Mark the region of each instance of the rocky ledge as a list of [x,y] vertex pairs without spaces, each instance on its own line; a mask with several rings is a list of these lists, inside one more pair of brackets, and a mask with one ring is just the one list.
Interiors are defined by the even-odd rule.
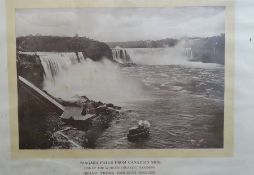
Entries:
[[119,117],[120,113],[119,110],[122,108],[109,103],[103,103],[99,101],[94,101],[89,99],[85,96],[81,96],[78,100],[74,101],[65,101],[61,99],[56,99],[63,105],[64,105],[66,110],[61,117],[62,124],[58,131],[55,131],[52,135],[52,148],[57,149],[75,149],[92,148],[96,147],[95,143],[97,139],[101,134],[110,124],[112,120]]

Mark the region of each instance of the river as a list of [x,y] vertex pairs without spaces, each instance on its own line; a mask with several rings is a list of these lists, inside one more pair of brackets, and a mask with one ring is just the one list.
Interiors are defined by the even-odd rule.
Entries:
[[[46,80],[44,84],[44,89],[55,96],[68,99],[76,94],[84,94],[90,98],[96,100],[100,100],[104,102],[111,102],[122,107],[121,114],[118,119],[114,120],[96,141],[96,148],[105,149],[122,149],[129,148],[133,149],[174,148],[223,148],[223,142],[224,99],[224,66],[210,63],[192,62],[182,55],[180,50],[174,49],[155,49],[126,49],[132,61],[138,64],[135,66],[117,66],[105,60],[99,63],[87,60],[80,64],[73,66],[67,70],[64,70],[52,80]],[[143,119],[150,121],[151,125],[151,133],[149,137],[145,139],[140,139],[134,142],[128,141],[127,136],[129,128],[137,125],[137,121]],[[63,63],[59,62],[60,58],[52,60],[46,53],[40,53],[41,57],[44,62],[44,67],[51,67],[44,61],[49,59],[57,64]]]
[[[119,120],[115,121],[111,125],[102,135],[97,141],[97,148],[134,148],[188,148],[221,148],[223,145],[223,134],[224,88],[224,70],[222,66],[205,68],[184,66],[180,65],[142,65],[135,67],[123,67],[122,71],[124,75],[130,77],[140,80],[143,84],[143,89],[149,96],[149,98],[141,100],[134,99],[122,104],[123,108],[126,110]],[[128,141],[126,136],[130,127],[137,125],[137,121],[143,119],[150,121],[151,125],[151,133],[149,138],[133,142]]]

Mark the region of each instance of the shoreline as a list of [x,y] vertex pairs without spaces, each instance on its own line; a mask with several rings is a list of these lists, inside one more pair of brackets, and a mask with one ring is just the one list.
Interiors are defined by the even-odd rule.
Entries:
[[[120,111],[121,107],[116,106],[111,103],[103,103],[99,101],[95,101],[91,100],[84,96],[83,95],[80,99],[74,102],[62,101],[62,104],[65,106],[66,110],[65,112],[68,113],[69,117],[64,114],[60,117],[63,122],[61,129],[57,131],[52,134],[53,143],[51,148],[56,149],[64,149],[62,148],[73,149],[77,148],[79,149],[94,148],[96,147],[95,143],[97,139],[106,128],[109,127],[110,123],[120,115]],[[78,117],[77,111],[82,113]],[[75,107],[74,111],[68,112]]]

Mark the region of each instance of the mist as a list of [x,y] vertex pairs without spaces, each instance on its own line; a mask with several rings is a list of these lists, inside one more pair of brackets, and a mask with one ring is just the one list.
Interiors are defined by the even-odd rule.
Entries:
[[100,62],[95,62],[88,58],[85,60],[81,62],[83,63],[72,65],[67,70],[62,70],[53,78],[55,80],[45,79],[44,84],[44,88],[48,93],[52,94],[56,97],[61,98],[65,100],[72,100],[79,96],[85,95],[90,99],[109,103],[119,104],[124,101],[132,100],[138,98],[142,95],[142,89],[138,81],[129,78],[124,76],[120,71],[118,65],[117,65],[106,59],[104,59]]
[[181,65],[187,67],[211,68],[220,67],[222,66],[216,63],[205,63],[201,61],[193,61],[192,54],[192,49],[191,51],[190,49],[188,54],[186,54],[187,50],[192,48],[184,48],[182,44],[182,42],[180,42],[177,46],[173,47],[159,48],[129,48],[128,47],[127,52],[130,56],[132,61],[137,64],[144,65]]
[[163,65],[182,64],[188,62],[188,57],[183,55],[182,51],[184,50],[177,48],[136,48],[134,49],[128,49],[128,53],[131,57],[131,58],[136,64],[151,65]]

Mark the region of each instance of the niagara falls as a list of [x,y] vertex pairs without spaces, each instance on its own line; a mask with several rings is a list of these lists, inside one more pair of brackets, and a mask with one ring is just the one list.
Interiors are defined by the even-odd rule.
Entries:
[[[18,10],[17,14],[16,60],[18,103],[19,149],[184,149],[224,148],[224,107],[225,77],[225,50],[224,9],[219,7],[203,8],[185,7],[187,8],[152,9],[148,8],[132,9],[80,9],[74,12],[70,8],[64,12],[60,9],[42,9]],[[43,16],[40,22],[43,27],[37,26],[37,21],[31,22],[32,27],[28,28],[24,24],[24,19],[30,19],[31,13]],[[78,18],[56,21],[49,16],[66,14],[78,14]],[[199,25],[195,25],[205,11],[209,11],[205,15],[207,19],[200,21]],[[193,9],[197,9],[192,17]],[[133,16],[129,16],[129,12],[133,12]],[[209,25],[214,22],[215,27]],[[59,27],[54,27],[59,22]]]

